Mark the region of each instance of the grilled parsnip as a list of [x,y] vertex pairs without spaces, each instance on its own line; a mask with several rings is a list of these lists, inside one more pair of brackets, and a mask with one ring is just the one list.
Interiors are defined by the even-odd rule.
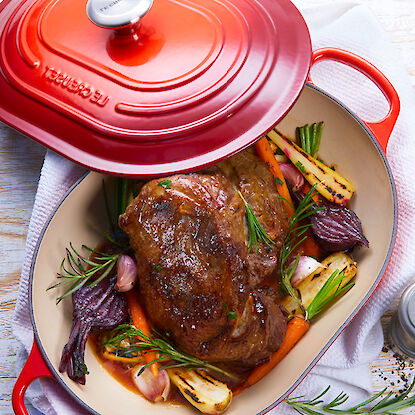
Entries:
[[290,140],[275,130],[271,130],[267,135],[285,154],[303,175],[308,182],[312,185],[316,184],[316,190],[329,201],[344,205],[351,199],[355,190],[354,185],[348,180],[321,162],[311,156]]
[[[357,270],[356,264],[349,256],[342,252],[334,253],[321,262],[322,266],[312,273],[303,281],[297,287],[299,297],[306,309],[313,300],[319,291],[334,272],[338,270],[339,275],[342,271],[345,276],[339,288],[341,288],[347,284],[356,274]],[[282,305],[292,314],[302,314],[297,302],[292,297],[288,296],[283,300]]]
[[175,384],[186,399],[194,406],[203,413],[212,415],[221,414],[227,409],[232,399],[232,391],[223,383],[213,378],[204,371],[194,369],[174,368],[167,369],[171,381]]
[[[136,353],[131,353],[128,357],[120,356],[118,352],[116,347],[112,346],[106,344],[102,350],[102,356],[106,359],[124,363],[136,364],[144,361],[143,355]],[[120,342],[120,346],[127,348],[130,346],[130,342],[126,339],[125,339]],[[101,337],[100,342],[105,343],[109,339],[108,332]]]
[[124,363],[136,364],[144,361],[143,357],[140,355],[136,355],[138,356],[132,355],[131,357],[127,357],[119,356],[117,353],[115,348],[112,350],[105,348],[102,353],[103,357],[106,359]]

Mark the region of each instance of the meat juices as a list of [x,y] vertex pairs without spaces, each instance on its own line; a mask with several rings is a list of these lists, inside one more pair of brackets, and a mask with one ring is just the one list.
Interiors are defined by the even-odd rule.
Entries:
[[[138,197],[128,206],[125,214],[120,217],[120,226],[128,235],[136,256],[138,271],[138,284],[143,305],[151,321],[158,330],[168,334],[182,350],[203,360],[214,362],[231,362],[239,365],[254,366],[268,359],[280,346],[285,336],[286,318],[271,290],[258,289],[265,277],[276,272],[278,254],[288,226],[288,221],[282,203],[277,197],[275,182],[265,163],[248,150],[218,165],[200,173],[175,175],[167,178],[153,180],[144,185]],[[247,244],[248,236],[245,205],[236,190],[241,191],[266,232],[276,243],[271,249],[258,241],[258,253],[254,248],[248,253]],[[166,189],[158,184],[170,181]]]

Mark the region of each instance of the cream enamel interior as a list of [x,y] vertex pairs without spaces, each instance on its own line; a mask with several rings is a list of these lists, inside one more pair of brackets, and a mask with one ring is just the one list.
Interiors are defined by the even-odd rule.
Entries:
[[[394,231],[394,195],[388,172],[378,150],[360,124],[343,108],[319,91],[306,87],[295,105],[278,127],[284,134],[293,135],[296,126],[324,119],[325,125],[320,155],[325,161],[337,164],[339,172],[355,184],[357,191],[352,203],[353,208],[361,219],[365,233],[370,243],[370,249],[360,248],[353,253],[358,263],[358,271],[355,288],[339,301],[315,323],[303,339],[277,367],[261,381],[234,399],[226,414],[250,415],[260,412],[275,402],[291,388],[319,355],[325,346],[345,323],[365,298],[374,285],[387,257]],[[92,172],[72,191],[54,215],[42,239],[33,272],[32,299],[34,320],[41,345],[57,373],[62,349],[68,338],[72,321],[72,307],[70,299],[65,299],[60,305],[55,305],[57,290],[45,291],[54,281],[67,245],[71,242],[77,247],[84,243],[92,247],[98,242],[105,219],[101,191],[102,176]],[[59,375],[63,383],[88,406],[102,415],[145,413],[158,415],[191,414],[196,412],[189,407],[159,404],[154,405],[126,389],[108,374],[95,358],[88,346],[86,361],[90,373],[87,377],[87,383],[84,387],[74,383],[65,375]]]

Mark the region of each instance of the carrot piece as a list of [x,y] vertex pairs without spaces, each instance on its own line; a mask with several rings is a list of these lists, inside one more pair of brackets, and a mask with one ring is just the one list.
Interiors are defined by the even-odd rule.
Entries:
[[244,382],[237,388],[233,391],[233,395],[236,395],[248,387],[253,385],[259,381],[273,369],[289,352],[305,334],[308,330],[310,326],[309,320],[305,320],[301,317],[294,317],[289,322],[287,326],[286,335],[280,348],[273,354],[268,362],[257,367],[252,371]]
[[294,214],[293,205],[292,199],[285,180],[278,163],[273,153],[266,137],[262,137],[255,145],[255,148],[259,156],[268,166],[271,172],[278,182],[278,186],[277,186],[279,195],[287,201],[284,200],[284,204],[287,212],[290,218]]
[[[318,244],[310,228],[306,233],[307,238],[299,245],[297,251],[302,253],[302,255],[311,256],[320,259],[323,254],[322,250]],[[310,183],[305,182],[303,187],[303,191],[306,195],[311,189]],[[316,202],[321,202],[321,196],[315,191],[311,198]]]
[[298,251],[302,251],[302,255],[315,257],[316,258],[320,260],[323,254],[322,250],[315,239],[315,238],[311,230],[307,230],[306,234],[304,235],[308,237],[298,246]]
[[[322,200],[320,195],[317,191],[313,191],[315,192],[312,194],[312,198],[316,203],[321,202],[321,200]],[[303,193],[306,194],[311,190],[311,186],[308,182],[304,182],[303,189]]]
[[[134,290],[132,290],[125,293],[127,301],[132,318],[133,323],[136,328],[141,330],[145,335],[150,336],[151,334],[150,328],[146,317],[143,309]],[[149,363],[157,358],[156,354],[151,352],[144,354],[145,363]],[[154,377],[158,377],[158,367],[157,362],[150,364],[151,371]]]

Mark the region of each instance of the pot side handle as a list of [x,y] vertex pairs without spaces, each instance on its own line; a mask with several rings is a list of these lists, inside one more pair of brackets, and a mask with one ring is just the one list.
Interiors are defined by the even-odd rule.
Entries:
[[[383,151],[386,155],[386,150],[389,139],[399,114],[400,110],[400,102],[398,94],[391,83],[382,72],[373,65],[363,58],[353,53],[337,48],[322,48],[313,51],[311,66],[318,62],[325,60],[333,60],[349,66],[357,70],[374,82],[388,101],[390,106],[388,114],[381,120],[377,122],[370,122],[362,121],[374,135]],[[313,83],[309,77],[309,83]]]
[[30,354],[17,380],[12,393],[12,406],[16,415],[28,415],[24,400],[25,393],[29,385],[35,380],[41,377],[55,378],[45,363],[36,343],[36,341],[34,341]]

